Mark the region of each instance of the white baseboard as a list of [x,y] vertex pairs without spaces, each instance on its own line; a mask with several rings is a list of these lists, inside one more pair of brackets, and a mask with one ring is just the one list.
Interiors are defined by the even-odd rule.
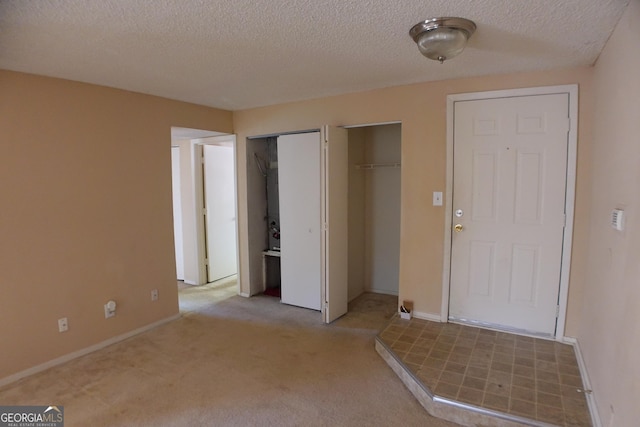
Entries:
[[440,314],[421,312],[414,311],[412,316],[418,319],[427,320],[441,323],[441,318]]
[[241,292],[239,292],[238,295],[242,297],[248,298],[252,296],[251,295],[247,293]]
[[93,345],[51,360],[39,365],[27,369],[11,375],[7,377],[0,379],[0,387],[12,383],[29,376],[88,354],[129,338],[152,329],[156,327],[179,318],[181,316],[179,313],[174,315],[142,327],[114,337]]
[[565,336],[563,340],[565,343],[570,344],[574,347],[575,352],[584,387],[584,389],[591,392],[585,393],[586,398],[594,427],[602,427],[602,422],[598,410],[594,393],[593,393],[590,380],[585,363],[578,340],[573,337],[567,337]]

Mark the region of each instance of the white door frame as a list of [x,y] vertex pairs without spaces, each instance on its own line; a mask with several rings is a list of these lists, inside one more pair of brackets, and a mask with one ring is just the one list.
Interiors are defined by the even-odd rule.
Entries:
[[171,148],[172,172],[172,198],[173,206],[174,242],[176,258],[176,275],[178,280],[184,280],[184,246],[183,231],[181,185],[180,150],[180,146],[172,144]]
[[528,88],[457,94],[447,96],[447,130],[445,215],[442,300],[440,322],[447,322],[449,314],[451,251],[452,240],[451,235],[453,204],[453,171],[454,161],[453,157],[454,141],[454,108],[455,102],[463,101],[565,93],[569,95],[569,114],[570,122],[568,138],[567,176],[565,205],[566,221],[563,240],[559,297],[559,309],[555,337],[559,341],[563,341],[566,319],[571,261],[571,256],[574,216],[576,174],[577,152],[578,94],[578,85],[568,85]]
[[203,160],[203,151],[200,145],[212,144],[223,142],[231,142],[233,146],[233,152],[235,165],[234,182],[235,203],[236,211],[236,262],[238,266],[237,280],[239,293],[240,276],[239,259],[240,246],[239,237],[239,223],[237,216],[239,211],[238,200],[237,166],[238,168],[236,134],[229,134],[229,135],[192,139],[191,144],[193,167],[192,169],[193,187],[195,194],[194,198],[196,218],[196,245],[195,252],[198,263],[197,285],[206,284],[208,280],[207,275],[206,266],[205,221],[203,212],[204,206],[204,199],[203,172],[202,168]]

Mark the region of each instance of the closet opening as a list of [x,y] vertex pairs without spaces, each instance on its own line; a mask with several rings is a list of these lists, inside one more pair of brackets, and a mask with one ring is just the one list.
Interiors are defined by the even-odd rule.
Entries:
[[382,302],[391,315],[396,312],[399,281],[401,124],[395,123],[339,129],[327,127],[320,130],[253,137],[248,138],[246,154],[250,284],[250,295],[264,294],[279,297],[282,303],[322,311],[324,322],[328,323],[347,312],[347,303],[366,293],[381,304],[370,310],[379,310]]
[[[249,138],[247,142],[247,165],[249,221],[249,248],[252,266],[251,283],[251,295],[262,294],[278,297],[282,303],[324,312],[326,305],[322,300],[325,232],[322,225],[324,192],[323,181],[323,135],[320,130],[312,130]],[[346,312],[346,261],[344,275],[344,308]],[[346,206],[345,202],[344,223],[346,229]],[[344,134],[346,155],[346,131],[342,130]]]
[[401,160],[401,123],[388,124],[348,128],[349,152],[348,246],[349,262],[348,270],[349,302],[366,292],[372,293],[398,296],[399,290],[400,226]]
[[251,188],[253,197],[249,198],[250,203],[255,204],[249,211],[262,213],[261,226],[251,234],[254,248],[261,248],[261,260],[262,272],[260,273],[262,293],[266,295],[281,298],[280,253],[280,225],[279,202],[278,163],[277,136],[272,136],[261,138],[249,139],[247,143],[251,158],[247,167],[254,170]]

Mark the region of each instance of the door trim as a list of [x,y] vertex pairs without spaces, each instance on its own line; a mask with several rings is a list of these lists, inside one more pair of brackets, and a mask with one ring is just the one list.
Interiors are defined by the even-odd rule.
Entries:
[[527,88],[456,94],[447,96],[447,129],[445,215],[443,272],[442,300],[440,322],[447,322],[449,313],[451,253],[452,240],[451,235],[453,204],[453,171],[454,161],[453,157],[454,141],[454,108],[455,102],[463,101],[554,94],[569,94],[569,115],[570,121],[568,137],[567,176],[565,205],[566,221],[563,240],[559,296],[559,309],[556,327],[555,339],[563,342],[564,336],[567,310],[574,217],[577,153],[578,93],[578,84],[567,85]]

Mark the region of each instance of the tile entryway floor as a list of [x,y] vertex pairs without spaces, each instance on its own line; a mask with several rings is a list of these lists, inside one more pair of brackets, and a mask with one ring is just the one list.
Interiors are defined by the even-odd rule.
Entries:
[[592,425],[575,354],[572,346],[557,342],[449,323],[439,323],[417,319],[405,320],[395,317],[378,337],[404,367],[434,395],[476,407],[563,427],[584,427]]

